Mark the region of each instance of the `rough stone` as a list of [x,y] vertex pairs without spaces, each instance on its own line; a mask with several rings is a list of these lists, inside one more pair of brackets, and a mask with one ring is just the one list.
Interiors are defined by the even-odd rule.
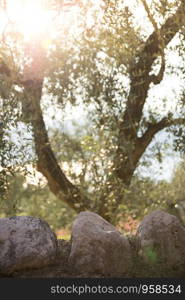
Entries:
[[16,216],[18,217],[2,218],[0,220],[0,274],[10,274],[16,270],[31,268],[38,268],[43,267],[50,264],[55,260],[57,253],[57,242],[55,234],[51,230],[48,224],[44,221],[40,219],[27,216]]
[[131,268],[132,263],[132,259],[131,248],[129,242],[126,237],[125,237],[118,232],[115,227],[98,215],[94,213],[90,212],[81,212],[74,221],[72,229],[72,239],[71,250],[69,258],[69,264],[73,267],[76,272],[83,274],[101,274],[109,276],[110,273],[112,277],[113,276],[128,276]]
[[185,229],[178,219],[177,217],[161,210],[156,210],[151,213],[145,217],[138,228],[137,235],[139,242],[139,255],[143,262],[156,272],[158,276],[162,275],[167,276],[181,276],[185,271]]

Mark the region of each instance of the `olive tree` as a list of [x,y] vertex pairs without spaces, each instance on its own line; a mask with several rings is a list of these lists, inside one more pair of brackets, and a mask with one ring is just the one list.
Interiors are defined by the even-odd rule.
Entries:
[[[171,73],[176,74],[183,82],[184,78],[184,53],[185,2],[181,0],[150,1],[144,0],[135,0],[126,6],[126,1],[102,0],[96,5],[91,1],[78,1],[78,6],[76,23],[64,26],[61,19],[65,1],[53,1],[52,10],[56,13],[53,19],[54,24],[58,25],[52,38],[47,36],[47,31],[34,37],[29,43],[25,43],[25,39],[16,28],[6,29],[1,42],[0,71],[1,81],[1,104],[5,111],[9,110],[9,116],[14,115],[14,121],[25,123],[32,133],[37,170],[47,179],[48,186],[53,193],[77,212],[85,210],[93,210],[109,220],[113,219],[117,209],[123,203],[127,189],[144,154],[156,135],[163,130],[167,130],[173,133],[180,141],[183,137],[183,126],[185,122],[184,109],[184,92],[183,87],[175,100],[177,107],[176,111],[164,110],[168,96],[168,90],[165,98],[158,96],[157,109],[153,108],[153,99],[151,95],[156,86],[162,86],[165,77]],[[52,146],[52,137],[48,135],[47,116],[53,106],[58,107],[58,113],[64,112],[68,104],[75,107],[79,102],[86,107],[88,118],[86,133],[81,135],[75,142],[69,139],[67,154],[71,155],[71,162],[75,162],[81,165],[81,174],[75,178],[69,175],[70,171],[64,171],[63,163],[64,155],[59,156]],[[182,61],[174,67],[172,55],[177,52]],[[61,133],[61,149],[58,151],[64,153],[64,144],[65,136]],[[138,17],[137,12],[138,8],[141,12],[142,18]],[[10,110],[13,102],[14,110]]]

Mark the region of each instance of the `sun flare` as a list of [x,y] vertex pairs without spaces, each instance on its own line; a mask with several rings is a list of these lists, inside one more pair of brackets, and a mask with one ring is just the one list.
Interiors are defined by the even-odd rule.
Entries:
[[50,17],[48,12],[43,6],[41,1],[36,0],[36,1],[32,0],[22,1],[9,0],[8,2],[7,11],[7,16],[10,21],[16,26],[17,30],[22,33],[24,37],[28,39],[43,34],[49,29]]
[[[92,12],[100,6],[101,0],[96,0],[96,4],[93,3],[93,7],[89,6],[88,13],[84,16],[81,15],[82,9],[80,6],[80,1],[76,0],[62,0],[58,1],[46,0],[7,0],[5,9],[1,4],[0,15],[0,34],[5,33],[14,32],[18,32],[22,34],[25,40],[32,41],[42,39],[48,37],[51,41],[52,38],[57,36],[57,32],[58,32],[62,29],[63,32],[69,33],[73,35],[78,35],[81,22],[81,18],[86,18],[87,27],[91,27],[95,23],[95,19]],[[87,2],[88,6],[90,2],[94,0],[83,0],[83,4],[85,7]]]

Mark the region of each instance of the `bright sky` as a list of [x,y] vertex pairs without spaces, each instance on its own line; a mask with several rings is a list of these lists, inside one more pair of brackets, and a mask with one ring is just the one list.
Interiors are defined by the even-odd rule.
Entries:
[[[46,34],[50,35],[54,31],[56,30],[55,25],[53,19],[57,12],[53,8],[53,6],[49,6],[48,3],[52,3],[52,1],[44,0],[7,0],[6,12],[1,11],[0,18],[0,31],[4,30],[5,28],[11,30],[12,24],[17,30],[23,34],[26,39],[32,39],[37,36]],[[64,6],[63,13],[68,10],[68,6]],[[74,3],[74,0],[72,1],[67,0],[66,3],[70,4]],[[71,7],[71,15],[73,10]],[[10,23],[13,22],[13,24]],[[63,2],[65,1],[60,1]]]
[[[54,1],[50,0],[7,0],[7,4],[6,15],[1,11],[0,26],[0,30],[6,26],[7,20],[13,21],[19,31],[28,37],[31,36],[32,38],[37,35],[41,33],[45,32],[49,33],[56,30],[56,23],[53,21],[57,14],[57,12],[61,19],[57,18],[57,21],[69,26],[75,28],[75,23],[77,22],[78,14],[80,10],[79,2],[88,3],[90,0],[59,0],[58,3],[61,3],[60,14],[55,5],[54,7]],[[101,0],[96,0],[93,4],[93,10],[99,6]],[[89,13],[87,22],[92,23],[92,18]]]

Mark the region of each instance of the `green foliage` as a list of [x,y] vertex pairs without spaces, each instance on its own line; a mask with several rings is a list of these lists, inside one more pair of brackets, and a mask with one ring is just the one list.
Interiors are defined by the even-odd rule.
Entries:
[[0,217],[9,217],[13,215],[28,215],[41,218],[47,221],[50,225],[52,229],[56,231],[61,228],[69,228],[75,216],[75,212],[71,210],[60,200],[55,197],[49,190],[47,186],[43,186],[35,185],[31,184],[26,181],[24,176],[18,173],[13,176],[9,176],[8,180],[9,186],[8,192],[6,194],[6,199],[0,202],[0,208],[1,212]]
[[[139,222],[144,216],[153,210],[158,209],[164,209],[170,213],[175,214],[182,222],[185,226],[185,208],[184,210],[185,196],[182,187],[184,184],[184,162],[177,169],[171,182],[162,181],[157,183],[148,178],[143,179],[135,176],[129,189],[124,189],[123,202],[117,209],[116,216],[116,224],[127,222],[128,212],[131,217]],[[22,174],[16,174],[16,175],[8,177],[8,191],[4,199],[1,198],[0,206],[1,212],[1,217],[6,217],[14,215],[29,215],[45,219],[55,231],[64,228],[70,228],[72,223],[74,220],[76,213],[51,193],[45,184],[35,185],[29,183]],[[92,200],[96,209],[98,205],[96,201],[98,193],[108,192],[105,197],[111,197],[108,190],[105,189],[101,191],[102,186],[100,187],[93,182],[94,190],[94,197]],[[86,184],[86,188],[90,188],[92,183],[90,179]],[[148,252],[148,254],[153,260],[153,253]],[[116,189],[113,190],[114,194]],[[85,182],[81,182],[85,185]]]
[[[122,218],[129,212],[135,218],[141,218],[152,209],[160,207],[167,208],[168,201],[176,205],[179,176],[177,171],[172,184],[174,189],[165,182],[155,183],[150,179],[143,179],[138,175],[134,174],[130,187],[126,187],[125,183],[116,176],[115,165],[121,164],[124,158],[117,155],[118,144],[127,159],[131,157],[135,143],[130,144],[124,136],[120,139],[119,134],[123,125],[124,112],[128,104],[131,77],[133,77],[132,68],[137,63],[139,54],[144,48],[147,37],[154,29],[145,11],[144,22],[138,22],[134,6],[139,5],[139,1],[134,1],[134,5],[125,6],[124,1],[118,0],[102,1],[102,7],[95,6],[92,1],[88,1],[88,6],[84,1],[80,1],[77,24],[70,24],[70,28],[60,25],[45,53],[43,94],[41,105],[47,129],[51,120],[52,107],[56,113],[52,117],[52,122],[64,117],[69,106],[74,108],[81,105],[87,113],[87,120],[85,126],[79,121],[73,132],[69,134],[61,127],[52,125],[49,131],[51,145],[60,166],[70,180],[91,199],[91,209],[105,216],[117,219]],[[29,109],[24,87],[15,83],[22,80],[24,67],[28,67],[32,58],[32,50],[36,51],[37,47],[26,45],[23,37],[13,27],[11,32],[7,32],[6,43],[0,42],[0,106],[0,116],[3,121],[0,131],[0,181],[1,203],[3,214],[7,216],[14,214],[29,214],[46,219],[55,229],[62,226],[66,226],[74,215],[72,211],[53,196],[47,187],[27,186],[21,175],[17,176],[18,170],[27,176],[27,166],[30,162],[35,167],[36,157],[35,153],[32,128],[29,123],[25,124],[23,116],[24,110],[33,117]],[[183,88],[172,97],[178,101],[172,111],[168,101],[168,95],[162,96],[151,83],[147,95],[139,130],[136,137],[141,137],[146,131],[149,124],[155,126],[165,115],[169,121],[175,117],[184,116],[184,97]],[[171,43],[165,50],[166,60],[165,76],[175,74],[184,82],[184,34],[181,29],[175,42]],[[161,25],[177,8],[177,1],[153,1],[149,6],[152,15],[157,21],[157,25]],[[175,139],[174,148],[179,151],[183,149],[185,136],[184,126],[176,126],[169,131],[174,133]],[[151,74],[156,74],[161,64],[161,57],[154,61]],[[182,64],[173,65],[170,55],[176,54],[182,58]],[[162,162],[163,154],[159,149],[156,155],[159,161]],[[142,77],[142,70],[138,70],[138,74],[134,74],[136,79]],[[7,70],[5,66],[9,67],[11,71],[11,79]],[[92,18],[92,23],[87,21],[90,14]],[[137,106],[129,110],[137,111]],[[60,1],[55,1],[58,8]],[[132,127],[132,120],[128,126]],[[74,29],[78,31],[75,35]],[[24,130],[25,135],[22,139]]]

